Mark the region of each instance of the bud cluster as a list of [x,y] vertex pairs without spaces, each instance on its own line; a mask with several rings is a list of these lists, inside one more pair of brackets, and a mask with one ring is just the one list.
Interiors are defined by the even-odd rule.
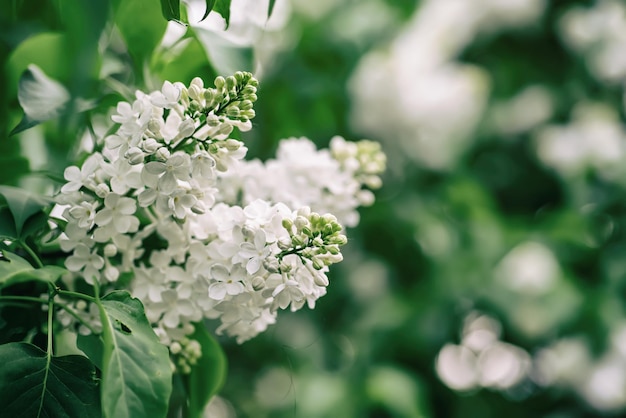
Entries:
[[343,260],[339,247],[347,242],[347,237],[340,232],[344,229],[337,221],[336,217],[330,214],[320,215],[311,211],[307,206],[298,211],[298,215],[294,221],[285,218],[281,224],[288,231],[289,239],[278,243],[282,250],[277,257],[281,261],[286,255],[295,254],[310,261],[315,270],[319,270]]
[[169,345],[170,353],[174,359],[174,363],[176,370],[183,374],[190,374],[192,366],[195,366],[202,355],[201,346],[198,341],[184,337],[179,341],[175,341]]

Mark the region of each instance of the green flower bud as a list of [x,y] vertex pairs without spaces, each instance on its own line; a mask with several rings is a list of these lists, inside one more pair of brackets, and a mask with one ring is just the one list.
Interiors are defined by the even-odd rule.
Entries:
[[292,226],[293,228],[293,223],[290,219],[286,218],[284,218],[281,223],[282,223],[282,226],[287,230],[291,232]]
[[226,81],[223,76],[218,76],[217,78],[216,76],[214,83],[217,88],[221,90],[222,89],[223,89],[226,83]]
[[228,91],[232,90],[236,87],[237,83],[236,79],[232,76],[228,76],[225,81],[226,81],[226,87]]
[[315,257],[311,260],[312,262],[313,268],[317,270],[321,270],[325,265],[323,261],[316,257]]

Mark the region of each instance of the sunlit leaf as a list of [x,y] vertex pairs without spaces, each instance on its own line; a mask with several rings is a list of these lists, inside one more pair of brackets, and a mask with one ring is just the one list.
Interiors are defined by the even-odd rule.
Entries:
[[2,405],[2,416],[11,417],[100,417],[99,395],[94,366],[86,357],[74,355],[59,357],[51,357],[49,363],[46,353],[34,345],[23,343],[9,343],[0,346],[0,405]]
[[169,399],[172,389],[172,372],[170,367],[169,350],[159,340],[145,316],[142,303],[125,291],[115,291],[101,299],[101,318],[103,323],[102,384],[101,388],[104,417],[118,418],[164,417],[167,412]]
[[189,375],[184,376],[184,381],[188,395],[189,402],[188,407],[189,416],[195,418],[200,418],[207,404],[213,395],[215,395],[222,386],[225,380],[227,368],[226,357],[219,343],[208,332],[201,322],[200,324],[195,324],[195,331],[190,338],[199,342],[202,349],[202,355],[197,364],[193,366]]

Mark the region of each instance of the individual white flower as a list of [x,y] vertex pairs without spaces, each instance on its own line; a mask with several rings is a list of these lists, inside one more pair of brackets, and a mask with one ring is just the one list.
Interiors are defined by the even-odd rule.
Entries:
[[272,251],[271,247],[266,245],[266,237],[265,232],[261,229],[259,229],[254,232],[253,242],[244,242],[240,244],[240,249],[238,253],[238,257],[245,261],[245,267],[247,272],[251,275],[257,273],[262,266],[264,261],[271,255]]
[[160,316],[160,321],[168,328],[176,328],[182,323],[192,321],[198,321],[201,317],[201,313],[193,303],[188,299],[180,297],[175,289],[166,289],[161,292],[161,302],[147,304],[147,315],[152,322],[157,322]]
[[172,193],[176,188],[178,184],[177,180],[185,181],[189,179],[190,171],[190,160],[188,155],[181,152],[177,152],[170,156],[165,162],[157,161],[152,161],[145,164],[142,174],[142,178],[147,181],[150,187],[154,187],[154,183],[150,178],[151,175],[157,178],[156,186],[161,193],[168,195]]
[[62,186],[61,192],[65,194],[77,191],[84,186],[90,188],[94,187],[93,175],[98,168],[102,157],[101,154],[96,153],[87,158],[79,170],[79,167],[73,166],[67,167],[64,172],[64,178],[69,182]]
[[151,101],[153,105],[163,108],[171,108],[177,104],[181,96],[181,87],[180,83],[173,84],[167,80],[163,83],[161,91],[156,91],[151,94]]
[[141,187],[142,185],[141,179],[139,173],[126,159],[121,158],[111,163],[101,163],[102,170],[109,178],[110,187],[113,192],[119,195],[124,195],[132,188],[136,189]]
[[225,266],[220,264],[217,264],[211,267],[210,276],[215,282],[210,285],[208,291],[209,297],[216,300],[223,300],[227,294],[232,296],[240,294],[244,291],[244,287],[241,281],[243,274],[237,267],[233,267],[232,271]]
[[79,205],[69,208],[68,211],[70,217],[77,221],[77,225],[81,228],[89,230],[93,226],[96,213],[99,203],[98,201],[82,201]]
[[78,245],[83,245],[89,248],[93,247],[94,241],[87,229],[81,227],[75,222],[68,222],[63,234],[61,235],[59,243],[62,250],[66,252],[72,252]]
[[115,193],[109,193],[104,200],[104,208],[97,213],[95,217],[95,223],[101,227],[105,227],[109,225],[113,226],[115,232],[120,233],[134,232],[138,230],[139,220],[133,215],[136,211],[136,201],[131,198],[121,196]]
[[104,265],[104,260],[101,256],[97,254],[97,249],[91,251],[86,245],[80,244],[74,249],[74,253],[65,260],[65,265],[67,269],[73,272],[81,272],[82,270],[83,277],[88,284],[93,284],[95,279],[100,277],[99,271]]

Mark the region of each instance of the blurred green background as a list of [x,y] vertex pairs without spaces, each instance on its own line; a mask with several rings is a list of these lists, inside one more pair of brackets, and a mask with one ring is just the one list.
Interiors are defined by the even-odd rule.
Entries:
[[[203,1],[189,0],[188,27],[163,19],[158,0],[110,1],[8,0],[0,12],[0,132],[0,182],[51,194],[58,186],[46,176],[57,175],[106,130],[108,109],[137,89],[157,89],[164,80],[188,82],[196,75],[206,80],[236,70],[253,70],[261,81],[253,130],[244,135],[251,157],[270,158],[281,138],[307,136],[323,148],[334,134],[353,140],[366,137],[380,142],[388,156],[388,169],[374,205],[361,210],[361,225],[349,231],[343,262],[332,271],[330,289],[313,311],[284,312],[269,331],[242,345],[222,338],[229,361],[228,381],[206,415],[216,417],[576,417],[623,416],[626,406],[626,141],[623,98],[626,73],[626,6],[622,1],[526,0],[276,0],[272,16],[267,20],[268,0],[233,0],[229,30],[215,12],[201,24]],[[96,108],[86,113],[71,112],[12,137],[9,133],[23,117],[17,98],[18,77],[31,62],[64,85],[74,97],[99,100]]]

